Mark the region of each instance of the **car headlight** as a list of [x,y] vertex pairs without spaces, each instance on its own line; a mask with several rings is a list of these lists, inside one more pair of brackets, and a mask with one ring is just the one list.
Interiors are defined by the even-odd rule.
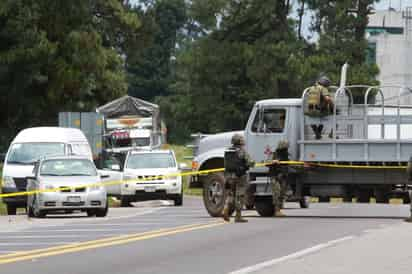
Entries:
[[2,186],[5,187],[16,188],[16,185],[12,177],[8,176],[4,176],[2,182]]

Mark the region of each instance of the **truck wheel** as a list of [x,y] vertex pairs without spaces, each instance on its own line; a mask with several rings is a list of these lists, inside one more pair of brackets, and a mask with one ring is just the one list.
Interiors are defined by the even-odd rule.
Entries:
[[389,199],[389,195],[390,189],[389,190],[385,189],[375,189],[374,192],[374,196],[377,204],[378,203],[388,203]]
[[264,217],[268,217],[273,216],[274,212],[274,207],[271,198],[258,198],[257,200],[256,198],[255,204],[256,210],[260,216]]
[[16,215],[17,211],[17,210],[16,206],[9,204],[7,204],[7,214],[10,215]]
[[301,208],[309,208],[310,202],[310,197],[308,196],[304,196],[304,197],[300,199],[299,203]]
[[227,193],[225,186],[225,181],[223,173],[216,173],[210,174],[205,178],[203,185],[203,201],[206,208],[210,216],[215,217],[221,217],[226,197]]

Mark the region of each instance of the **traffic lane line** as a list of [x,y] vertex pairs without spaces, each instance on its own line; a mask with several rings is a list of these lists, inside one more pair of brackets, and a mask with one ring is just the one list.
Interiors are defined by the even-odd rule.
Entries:
[[338,239],[319,244],[281,257],[266,261],[251,266],[245,267],[240,269],[229,273],[230,274],[244,274],[257,272],[264,269],[271,267],[289,260],[301,258],[302,257],[332,246],[336,245],[343,242],[354,239],[356,237],[351,235],[344,237]]
[[44,249],[39,249],[26,252],[21,252],[16,254],[0,255],[0,264],[4,264],[27,260],[69,253],[98,248],[130,243],[154,238],[167,236],[191,231],[210,228],[223,225],[226,223],[219,221],[221,222],[214,222],[199,224],[195,224],[167,229],[162,229],[148,232],[116,237],[97,240],[77,243],[78,244],[71,244],[60,246]]

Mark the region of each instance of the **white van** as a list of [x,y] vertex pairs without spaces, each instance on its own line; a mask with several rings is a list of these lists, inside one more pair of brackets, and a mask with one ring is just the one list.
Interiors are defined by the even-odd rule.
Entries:
[[[11,143],[4,161],[2,177],[2,193],[10,193],[26,191],[26,177],[33,176],[34,163],[45,156],[74,155],[80,155],[88,157],[92,160],[92,154],[91,149],[86,137],[81,130],[74,128],[50,127],[36,127],[22,130],[17,135]],[[7,211],[9,215],[15,215],[17,207],[26,207],[27,196],[15,196],[13,197],[7,197],[3,198],[3,202],[7,205]]]

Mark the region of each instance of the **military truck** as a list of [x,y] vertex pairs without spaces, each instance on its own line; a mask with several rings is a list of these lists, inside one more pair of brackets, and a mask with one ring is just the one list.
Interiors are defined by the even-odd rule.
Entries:
[[[411,93],[408,88],[401,86],[388,86],[384,87],[360,85],[348,86],[342,84],[338,87],[331,87],[335,104],[332,115],[321,118],[314,118],[306,115],[306,103],[309,88],[304,90],[300,99],[269,99],[256,102],[250,114],[245,130],[241,132],[245,137],[247,151],[256,162],[265,162],[270,158],[279,141],[285,139],[289,141],[290,160],[301,161],[304,165],[291,166],[289,170],[290,200],[299,202],[302,208],[308,207],[308,197],[315,196],[324,201],[332,197],[340,197],[349,202],[354,198],[359,202],[368,202],[371,197],[375,198],[377,203],[386,202],[392,197],[403,198],[405,202],[409,202],[408,185],[405,167],[412,153],[412,106],[402,104],[402,97]],[[236,132],[230,132],[209,136],[198,135],[198,142],[194,144],[195,152],[192,167],[193,171],[220,168],[224,166],[223,156],[225,148],[230,145],[230,138]],[[223,173],[212,173],[205,175],[193,176],[190,181],[190,187],[202,187],[204,204],[210,216],[220,216],[226,194]],[[265,165],[250,170],[250,187],[247,207],[253,208],[252,200],[258,213],[262,216],[269,216],[273,214],[273,209],[268,169]],[[310,125],[319,123],[324,125],[322,138],[317,141]],[[395,103],[388,103],[384,96],[386,89],[397,90],[397,95],[394,99]],[[363,94],[363,103],[355,103],[353,97],[354,92]]]

